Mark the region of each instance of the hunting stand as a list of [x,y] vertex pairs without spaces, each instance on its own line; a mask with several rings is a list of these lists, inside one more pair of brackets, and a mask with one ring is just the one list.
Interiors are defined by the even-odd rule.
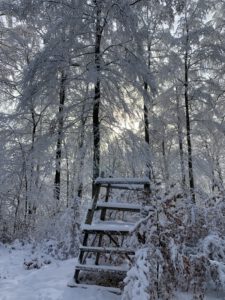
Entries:
[[[102,255],[111,254],[115,254],[119,256],[124,257],[131,261],[130,256],[134,255],[135,251],[122,246],[123,237],[128,236],[134,227],[136,223],[124,222],[117,222],[114,220],[106,220],[106,211],[116,211],[129,212],[135,214],[139,214],[139,220],[141,217],[141,213],[145,204],[146,206],[146,198],[149,202],[150,188],[150,182],[148,178],[99,178],[95,180],[92,204],[88,209],[84,225],[82,226],[83,240],[82,245],[80,245],[79,252],[78,261],[75,268],[74,279],[74,284],[69,285],[75,287],[88,287],[88,284],[82,284],[80,280],[80,273],[92,273],[94,272],[109,273],[113,275],[112,277],[119,276],[124,278],[130,266],[124,265],[107,265],[99,264],[101,254]],[[140,204],[127,203],[110,199],[110,192],[114,189],[137,191],[143,191],[145,196]],[[117,287],[104,287],[104,283],[101,287],[116,293],[120,293],[122,291]],[[105,196],[103,201],[99,199],[101,188],[106,188]],[[94,261],[90,264],[87,259],[89,254],[94,255]],[[99,220],[96,220],[95,215],[97,211],[100,211]]]

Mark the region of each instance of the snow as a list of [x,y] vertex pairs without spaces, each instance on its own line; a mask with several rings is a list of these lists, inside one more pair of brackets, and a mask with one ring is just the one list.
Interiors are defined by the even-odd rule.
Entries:
[[[14,250],[10,247],[6,247],[0,244],[0,300],[79,300],[121,300],[121,296],[109,292],[104,290],[100,290],[95,286],[91,286],[87,288],[77,287],[71,288],[66,285],[71,281],[73,275],[75,264],[75,259],[71,259],[63,261],[53,260],[52,258],[52,263],[44,266],[39,269],[27,270],[23,267],[24,260],[30,257],[32,252],[31,246],[23,246],[17,245]],[[193,299],[191,295],[186,293],[177,293],[173,300],[189,300]],[[208,300],[213,300],[224,299],[224,297],[215,292],[209,295],[204,299]],[[40,252],[38,256],[42,256]]]
[[149,284],[149,278],[148,274],[149,270],[149,263],[147,258],[148,254],[148,249],[146,248],[147,249],[142,249],[136,252],[136,262],[134,266],[128,271],[127,276],[125,279],[126,287],[125,285],[124,292],[122,298],[122,300],[149,300],[149,296],[150,296],[148,292]]
[[24,259],[30,256],[31,252],[31,247],[25,247],[17,248],[13,250],[0,245],[0,300],[77,300],[119,300],[121,297],[107,291],[99,290],[95,287],[90,287],[86,289],[82,288],[71,288],[67,286],[73,275],[75,264],[75,259],[71,259],[64,261],[59,261],[53,260],[51,264],[43,266],[41,269],[26,270],[23,266]]
[[90,225],[86,224],[82,225],[82,230],[95,231],[111,231],[120,232],[131,232],[134,226],[134,224],[128,223],[127,224],[125,223],[120,224],[119,222],[115,222],[110,224],[109,223],[105,224],[105,222],[102,222],[102,223]]
[[82,246],[82,244],[79,248],[86,251],[95,252],[93,251],[100,252],[104,252],[111,253],[109,252],[120,253],[132,253],[136,252],[132,249],[127,248],[111,247],[100,247],[86,246]]
[[87,269],[88,271],[90,269],[98,271],[104,270],[103,271],[120,272],[127,272],[129,270],[128,266],[117,266],[101,265],[88,265],[78,264],[76,265],[77,269],[83,270]]

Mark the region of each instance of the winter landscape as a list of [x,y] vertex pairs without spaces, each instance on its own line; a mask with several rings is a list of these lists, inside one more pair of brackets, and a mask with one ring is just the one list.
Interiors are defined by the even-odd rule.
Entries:
[[225,0],[0,0],[0,300],[213,300],[225,300],[225,66]]

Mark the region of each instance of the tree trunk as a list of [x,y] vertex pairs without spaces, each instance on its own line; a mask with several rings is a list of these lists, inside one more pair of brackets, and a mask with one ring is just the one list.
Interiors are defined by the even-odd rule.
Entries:
[[34,187],[35,187],[35,178],[34,171],[35,167],[34,160],[34,150],[36,135],[37,123],[35,117],[35,111],[33,107],[31,108],[32,126],[32,136],[30,154],[30,172],[29,185],[28,210],[28,214],[31,215],[35,214],[36,212],[36,202],[33,198],[33,194],[34,195],[36,191]]
[[79,146],[79,157],[78,155],[79,160],[78,163],[79,163],[77,183],[77,196],[80,198],[82,198],[83,192],[83,171],[84,165],[85,151],[84,147],[85,131],[86,118],[84,114],[85,114],[85,105],[84,103],[83,108],[81,120],[81,128]]
[[145,142],[147,147],[147,151],[146,168],[146,172],[147,178],[148,176],[151,181],[152,177],[152,174],[150,156],[150,143],[149,126],[149,113],[147,104],[147,100],[148,86],[146,82],[144,84],[144,109],[143,107],[144,115],[144,126],[145,138]]
[[180,160],[181,174],[182,184],[182,188],[185,194],[186,181],[185,172],[184,156],[183,143],[183,136],[182,127],[180,111],[179,97],[178,93],[176,96],[177,112],[177,121],[178,139],[179,148]]
[[186,135],[187,141],[188,157],[188,161],[189,181],[190,191],[192,202],[195,203],[194,181],[193,171],[192,152],[191,133],[190,121],[189,102],[189,64],[188,60],[189,38],[189,30],[187,25],[186,27],[186,35],[187,33],[186,42],[185,61],[185,80],[184,85],[185,89],[184,96],[185,100],[186,120]]
[[[145,142],[147,149],[147,154],[146,152],[147,157],[146,162],[146,176],[149,177],[150,181],[153,179],[153,173],[151,160],[150,145],[149,123],[149,119],[148,100],[148,85],[146,81],[144,83],[144,98],[143,96],[144,104],[143,108],[144,116],[145,138]],[[148,67],[150,70],[151,60],[150,62],[151,49],[151,45],[149,41],[148,43],[147,49],[148,53]],[[151,187],[149,187],[149,191],[151,194]]]
[[96,81],[94,90],[93,117],[93,179],[92,196],[94,193],[94,183],[96,178],[99,177],[100,173],[100,123],[99,119],[100,101],[101,94],[100,79],[100,63],[101,45],[101,41],[103,28],[101,25],[101,9],[100,5],[97,4],[96,0],[95,3],[97,7],[96,17],[95,40],[95,59],[96,77]]
[[60,101],[58,115],[58,124],[57,135],[56,156],[56,166],[54,184],[54,198],[56,199],[57,203],[57,209],[58,209],[60,198],[60,194],[61,174],[61,168],[62,148],[62,141],[63,137],[62,136],[63,132],[64,120],[64,106],[66,94],[66,81],[67,77],[63,70],[62,72],[61,70],[60,89],[59,95]]
[[217,154],[215,159],[216,161],[216,168],[218,175],[218,181],[220,182],[218,182],[220,193],[221,191],[224,195],[224,185],[222,171],[220,164],[219,156]]
[[64,143],[65,154],[66,166],[66,206],[68,209],[70,202],[70,177],[69,162],[69,158],[67,146],[65,141]]
[[162,147],[163,162],[164,168],[164,178],[166,189],[167,191],[169,186],[169,184],[168,186],[169,182],[169,173],[166,154],[166,149],[164,136],[163,135],[162,145],[161,143]]

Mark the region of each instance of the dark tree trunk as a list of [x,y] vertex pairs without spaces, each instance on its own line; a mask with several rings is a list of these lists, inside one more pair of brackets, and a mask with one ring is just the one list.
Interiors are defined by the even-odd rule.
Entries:
[[[149,124],[149,112],[147,102],[148,89],[148,85],[145,81],[144,83],[144,105],[143,109],[144,115],[144,123],[145,141],[145,145],[147,150],[146,153],[146,176],[150,179],[150,183],[152,181],[153,177],[153,173],[151,161],[150,148],[150,143]],[[151,185],[145,187],[151,195]],[[150,66],[150,61],[149,63],[149,68]]]
[[35,117],[35,112],[34,108],[31,109],[32,123],[32,139],[31,144],[30,157],[31,163],[29,187],[28,208],[28,214],[31,215],[36,213],[36,205],[37,204],[33,203],[33,199],[31,199],[31,196],[34,192],[35,181],[34,174],[34,147],[36,136],[37,123]]
[[169,177],[169,173],[167,161],[166,152],[166,148],[164,136],[163,135],[162,146],[162,154],[163,158],[164,172],[164,179],[166,187],[166,189],[168,189]]
[[183,135],[181,119],[180,110],[179,96],[177,93],[176,97],[177,107],[177,121],[178,139],[179,148],[180,160],[181,174],[182,184],[182,188],[185,194],[186,181],[185,172],[184,156],[183,143]]
[[150,147],[150,143],[149,126],[149,113],[147,104],[147,100],[148,86],[146,82],[144,84],[144,94],[145,92],[144,101],[144,127],[145,137],[145,141],[147,148],[147,152],[146,169],[146,175],[149,177],[150,181],[152,177],[151,174],[151,165],[149,151]]
[[83,192],[83,176],[84,160],[85,156],[84,145],[85,133],[85,129],[86,119],[84,115],[84,105],[81,119],[81,129],[79,145],[79,160],[78,177],[78,181],[77,196],[80,198],[82,198]]
[[[149,123],[148,116],[149,114],[147,105],[145,97],[144,98],[144,117],[145,133],[145,141],[149,146],[150,142],[149,129]],[[144,89],[147,96],[148,89],[148,86],[146,82],[144,84]]]
[[66,205],[67,209],[69,207],[70,197],[70,178],[69,161],[69,157],[66,143],[64,142],[65,155],[66,163]]
[[218,175],[219,180],[220,192],[221,190],[224,194],[224,185],[222,171],[220,164],[219,156],[217,154],[216,159],[216,167]]
[[193,203],[195,203],[194,181],[193,169],[192,152],[191,133],[190,119],[189,104],[189,64],[188,59],[189,39],[189,31],[187,26],[186,31],[187,36],[186,39],[186,43],[185,58],[184,56],[185,62],[185,80],[184,84],[185,90],[184,94],[185,100],[186,120],[186,134],[187,142],[188,158],[188,162],[189,180],[190,192]]
[[64,122],[64,106],[66,94],[66,81],[67,77],[63,70],[62,72],[61,70],[60,88],[59,97],[60,99],[58,115],[58,124],[57,135],[56,156],[56,166],[54,184],[54,198],[55,198],[57,202],[57,207],[59,204],[60,198],[60,194],[61,174],[61,167],[62,147],[62,138]]
[[103,26],[101,26],[101,6],[95,1],[97,11],[96,12],[96,17],[95,40],[95,58],[96,78],[97,76],[94,90],[93,117],[93,181],[92,196],[94,193],[94,182],[97,177],[99,177],[100,173],[100,122],[99,118],[100,104],[101,93],[100,78],[100,66],[101,44],[101,40],[102,36]]
[[[147,151],[146,156],[147,154],[146,163],[146,174],[148,178],[149,176],[150,182],[153,178],[153,173],[151,160],[150,151],[150,142],[149,125],[149,121],[148,98],[148,84],[145,80],[144,85],[144,98],[143,96],[144,103],[143,107],[144,117],[144,126],[145,138],[145,142],[147,149]],[[148,44],[148,48],[147,46],[148,56],[148,68],[150,69],[151,62],[150,58],[151,54],[151,45],[149,41]],[[151,192],[151,187],[149,187],[149,191]]]

